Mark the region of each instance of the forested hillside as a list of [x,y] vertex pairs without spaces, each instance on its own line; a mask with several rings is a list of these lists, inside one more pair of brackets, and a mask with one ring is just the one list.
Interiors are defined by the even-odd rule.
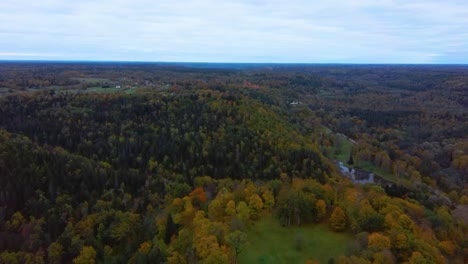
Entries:
[[[466,263],[468,254],[468,191],[466,187],[468,176],[468,68],[450,67],[263,65],[222,65],[122,64],[40,64],[3,63],[0,69],[0,263],[377,263]],[[376,180],[363,185],[358,183],[336,165],[340,163],[346,168],[375,176]],[[316,237],[326,238],[322,248]],[[279,244],[281,253],[271,253]],[[259,246],[260,237],[269,238]],[[285,236],[274,235],[285,230]]]

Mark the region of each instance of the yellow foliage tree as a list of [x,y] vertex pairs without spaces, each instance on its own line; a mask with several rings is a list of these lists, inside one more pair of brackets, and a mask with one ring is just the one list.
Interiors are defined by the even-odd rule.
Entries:
[[373,255],[374,260],[372,264],[390,264],[395,263],[394,257],[391,252],[390,250],[383,250],[385,251],[378,252]]
[[451,241],[447,240],[439,243],[439,248],[446,254],[450,256],[452,256],[454,255],[456,251],[456,247],[454,243]]
[[329,224],[331,229],[338,232],[344,231],[346,227],[346,215],[344,211],[344,210],[339,207],[336,207],[333,211],[330,217]]
[[249,197],[249,206],[251,214],[251,216],[253,219],[257,219],[263,207],[263,202],[259,195],[258,194],[254,194]]
[[247,221],[250,217],[250,212],[249,208],[245,202],[241,201],[242,202],[239,202],[236,208],[237,212],[237,216],[243,221]]
[[346,202],[346,204],[353,206],[357,204],[360,197],[360,194],[357,189],[353,188],[347,188],[344,195],[344,199]]
[[319,221],[323,219],[325,217],[326,213],[326,204],[324,200],[321,199],[316,202],[317,214],[317,218]]
[[462,197],[460,199],[460,204],[467,205],[468,205],[468,196],[466,195],[462,195]]
[[19,230],[26,222],[26,220],[22,214],[18,211],[13,214],[10,220],[6,222],[6,229],[12,231],[19,231]]
[[273,194],[270,190],[266,189],[262,194],[262,197],[264,201],[264,206],[267,210],[268,209],[272,208],[275,204],[275,200]]
[[463,172],[468,172],[468,155],[462,155],[462,156],[455,158],[452,162],[452,166],[457,169]]
[[177,213],[177,212],[181,212],[183,210],[184,204],[183,200],[180,198],[175,198],[172,203],[173,211]]
[[255,185],[254,185],[252,181],[248,180],[249,181],[244,181],[245,183],[245,187],[243,191],[244,191],[245,197],[249,197],[257,193],[257,189]]
[[189,197],[185,197],[182,199],[183,205],[183,211],[178,214],[175,214],[173,219],[175,223],[179,224],[188,225],[193,221],[194,215],[196,212],[195,208],[193,206],[192,201]]
[[410,264],[427,264],[428,262],[420,252],[416,251],[414,252],[413,252],[408,262]]
[[208,257],[201,262],[203,264],[214,264],[229,263],[229,260],[227,255],[222,251],[218,249],[219,250],[212,250]]
[[413,231],[414,227],[414,222],[411,220],[412,219],[405,214],[401,214],[398,219],[398,224],[399,222],[400,226],[408,230]]
[[409,248],[410,245],[408,243],[408,237],[403,233],[398,233],[394,238],[392,242],[393,242],[392,244],[394,248],[400,250],[404,250],[408,248]]
[[141,254],[148,255],[151,249],[151,242],[146,241],[142,243],[141,242],[140,246],[138,250]]
[[376,251],[380,251],[386,249],[390,249],[391,245],[391,243],[390,239],[386,236],[382,234],[375,232],[373,233],[371,233],[368,237],[368,248],[371,250]]
[[95,249],[91,246],[83,246],[81,250],[79,255],[74,259],[73,258],[73,263],[76,264],[92,264],[96,263],[96,253]]
[[185,258],[179,253],[176,251],[174,251],[167,259],[167,263],[170,264],[186,264],[187,262]]
[[54,242],[50,244],[47,250],[48,254],[48,259],[49,263],[53,264],[56,263],[61,263],[62,256],[63,252],[63,247],[60,243],[56,242]]
[[234,200],[230,200],[226,205],[225,211],[226,215],[231,216],[235,215],[236,213],[236,205]]
[[211,201],[208,207],[208,215],[211,220],[216,221],[220,221],[223,219],[224,213],[224,207],[220,200],[216,199],[215,199]]
[[197,254],[200,259],[204,259],[208,257],[211,253],[211,252],[216,250],[219,251],[219,245],[215,236],[211,235],[206,235],[208,236],[202,236],[197,239],[193,244]]

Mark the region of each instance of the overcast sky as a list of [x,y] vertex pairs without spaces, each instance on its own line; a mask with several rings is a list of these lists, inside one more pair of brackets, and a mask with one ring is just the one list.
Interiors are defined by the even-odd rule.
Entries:
[[157,61],[245,62],[353,63],[468,63],[468,0],[284,0],[242,0],[238,1],[224,0],[40,0],[0,0],[0,60],[90,60]]

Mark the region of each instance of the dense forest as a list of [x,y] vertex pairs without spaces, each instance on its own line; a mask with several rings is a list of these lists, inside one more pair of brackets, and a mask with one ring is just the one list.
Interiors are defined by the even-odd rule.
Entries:
[[4,62],[0,64],[0,263],[363,263],[467,263],[468,257],[468,66],[382,65],[214,64],[87,63]]

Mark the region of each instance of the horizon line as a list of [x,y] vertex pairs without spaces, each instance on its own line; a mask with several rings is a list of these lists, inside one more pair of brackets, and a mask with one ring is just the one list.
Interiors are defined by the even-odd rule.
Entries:
[[147,64],[233,64],[231,65],[239,64],[262,65],[333,65],[394,65],[398,66],[399,65],[403,66],[406,65],[449,66],[468,66],[468,63],[403,63],[381,62],[376,63],[374,62],[232,62],[228,61],[224,62],[216,61],[150,61],[128,60],[91,60],[83,59],[85,60],[62,59],[55,60],[51,59],[0,59],[0,63],[16,62],[23,63],[124,63]]

